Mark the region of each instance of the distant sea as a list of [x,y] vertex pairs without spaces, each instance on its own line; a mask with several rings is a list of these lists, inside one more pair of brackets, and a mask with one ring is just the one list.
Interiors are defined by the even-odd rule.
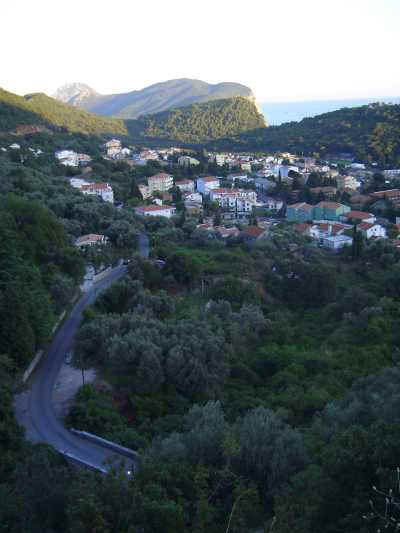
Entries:
[[394,98],[377,99],[361,99],[325,100],[286,102],[265,102],[259,105],[269,125],[278,125],[286,122],[299,121],[307,117],[311,117],[328,112],[334,111],[346,107],[356,107],[379,101],[387,103],[400,103],[400,97],[392,97]]

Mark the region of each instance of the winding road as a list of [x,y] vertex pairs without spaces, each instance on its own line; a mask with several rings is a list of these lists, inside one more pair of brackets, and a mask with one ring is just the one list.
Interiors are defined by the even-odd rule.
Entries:
[[[81,323],[83,310],[94,302],[100,292],[106,289],[116,280],[123,276],[127,270],[126,266],[122,265],[113,269],[105,278],[94,285],[76,304],[69,316],[58,330],[45,356],[31,377],[31,384],[27,408],[28,413],[21,422],[31,434],[36,442],[43,442],[53,446],[65,455],[99,469],[107,470],[110,466],[118,466],[123,461],[127,470],[132,470],[133,461],[113,451],[98,444],[83,439],[71,433],[56,416],[52,400],[52,392],[65,357],[66,352],[72,348],[75,336]],[[142,257],[149,257],[149,240],[146,234],[141,234],[139,241],[139,252]]]

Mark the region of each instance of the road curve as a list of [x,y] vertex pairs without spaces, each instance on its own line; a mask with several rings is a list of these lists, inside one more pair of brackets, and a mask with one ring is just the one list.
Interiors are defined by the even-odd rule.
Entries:
[[[82,319],[83,310],[94,302],[99,293],[107,288],[115,281],[126,273],[126,267],[122,265],[113,269],[104,279],[97,283],[77,302],[69,316],[58,330],[43,360],[32,376],[28,407],[30,423],[37,435],[37,440],[51,445],[65,454],[69,454],[84,462],[89,463],[99,468],[103,468],[109,461],[113,464],[122,460],[130,467],[132,461],[123,456],[119,456],[114,452],[95,443],[81,439],[67,430],[56,416],[52,401],[52,393],[67,351],[71,349]],[[139,241],[139,252],[142,257],[149,257],[149,240],[146,234],[141,234]]]

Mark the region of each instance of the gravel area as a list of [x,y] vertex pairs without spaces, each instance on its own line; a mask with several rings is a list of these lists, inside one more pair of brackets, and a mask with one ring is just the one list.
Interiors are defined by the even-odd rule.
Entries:
[[[82,386],[82,371],[67,364],[63,364],[57,379],[53,392],[53,404],[56,415],[59,418],[64,418],[68,413],[78,389]],[[93,369],[84,370],[84,378],[85,384],[94,382],[96,376],[96,371]]]

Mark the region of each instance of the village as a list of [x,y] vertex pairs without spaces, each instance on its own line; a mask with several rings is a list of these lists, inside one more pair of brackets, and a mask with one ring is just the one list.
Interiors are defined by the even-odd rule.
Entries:
[[[59,150],[53,155],[59,164],[79,170],[78,175],[69,178],[70,185],[86,195],[94,195],[120,208],[131,207],[138,217],[163,217],[169,219],[182,215],[197,222],[197,226],[211,238],[226,240],[240,237],[248,242],[266,238],[271,227],[278,224],[287,224],[300,234],[313,240],[317,246],[336,251],[352,244],[355,231],[359,231],[365,240],[385,239],[400,248],[400,219],[396,216],[396,209],[400,208],[400,191],[396,180],[400,180],[400,169],[379,169],[376,162],[367,164],[354,161],[346,154],[322,160],[312,157],[300,157],[290,153],[271,154],[267,155],[207,152],[203,157],[217,170],[216,175],[196,174],[196,168],[202,166],[190,151],[176,147],[157,149],[148,148],[134,151],[132,147],[125,147],[119,139],[111,139],[101,147],[104,161],[123,161],[132,168],[156,162],[163,170],[138,182],[139,196],[132,207],[115,201],[113,187],[109,182],[90,172],[91,156],[66,149]],[[83,235],[75,243],[80,248],[107,243],[107,237],[103,235]],[[192,169],[191,175],[185,178],[175,177],[177,169]],[[2,151],[21,149],[16,142]],[[37,158],[43,152],[30,149]],[[386,215],[391,211],[395,214],[391,218]]]

